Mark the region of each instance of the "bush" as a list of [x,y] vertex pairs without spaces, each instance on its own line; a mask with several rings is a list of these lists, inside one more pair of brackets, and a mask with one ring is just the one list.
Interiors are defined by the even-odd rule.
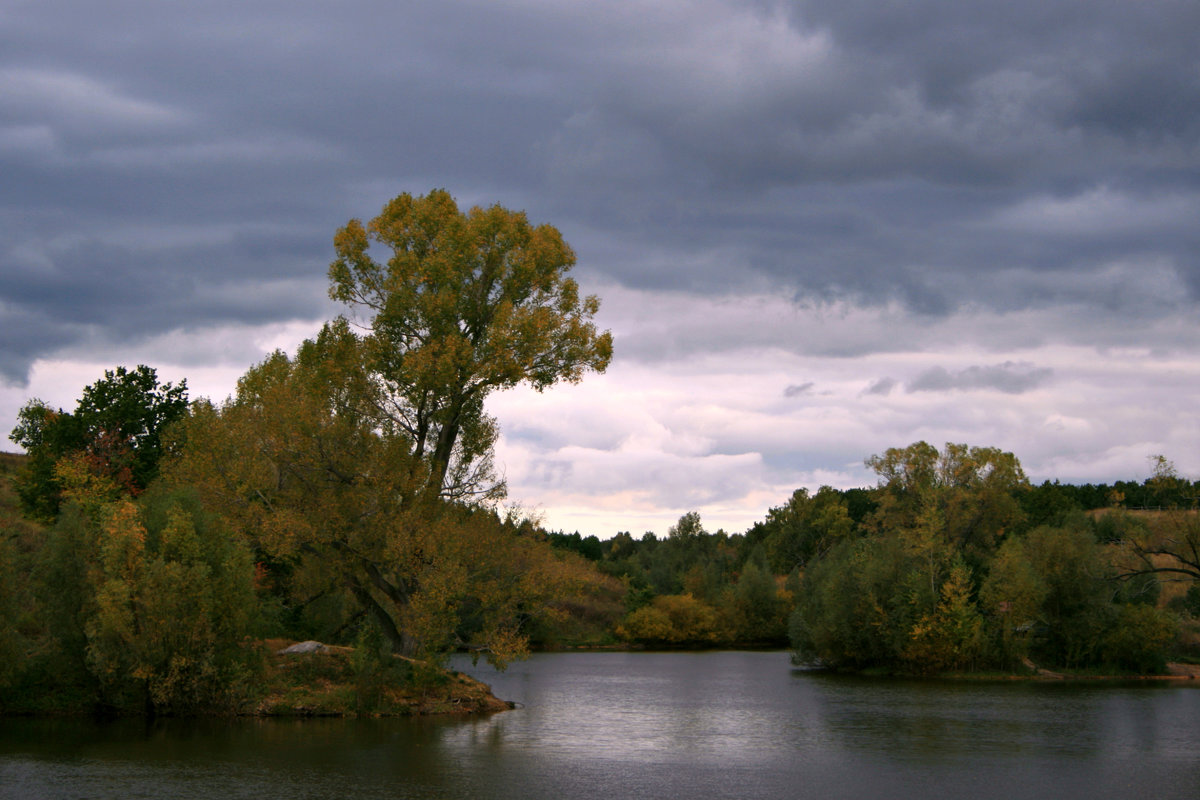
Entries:
[[1121,610],[1115,625],[1104,638],[1102,648],[1106,661],[1116,667],[1142,674],[1159,674],[1165,672],[1168,653],[1177,640],[1178,624],[1170,613],[1144,604],[1125,605]]
[[651,644],[713,644],[721,639],[717,612],[712,607],[688,594],[658,596],[651,605],[631,612],[617,629],[618,636],[627,640]]

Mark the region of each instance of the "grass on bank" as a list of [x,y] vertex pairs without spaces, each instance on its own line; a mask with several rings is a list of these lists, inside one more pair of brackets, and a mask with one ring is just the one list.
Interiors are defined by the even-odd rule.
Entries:
[[459,672],[394,656],[386,662],[350,647],[324,646],[319,652],[288,654],[280,652],[291,643],[283,640],[268,640],[263,643],[267,662],[261,692],[245,713],[268,716],[407,716],[437,714],[477,714],[511,709],[512,705],[495,697],[487,685]]

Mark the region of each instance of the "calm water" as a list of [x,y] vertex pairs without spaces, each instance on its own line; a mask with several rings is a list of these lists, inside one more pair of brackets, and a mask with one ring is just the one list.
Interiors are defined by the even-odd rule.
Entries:
[[72,721],[0,720],[0,796],[18,798],[592,798],[1087,797],[1200,798],[1200,686],[900,682],[851,679],[793,670],[784,653],[600,653],[539,655],[499,675],[484,666],[471,671],[494,684],[498,695],[524,704],[519,710],[473,720],[276,721],[117,723],[102,726]]

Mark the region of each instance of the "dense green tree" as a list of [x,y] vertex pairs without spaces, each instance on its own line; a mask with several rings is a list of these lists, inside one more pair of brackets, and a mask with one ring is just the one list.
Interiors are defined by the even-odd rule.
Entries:
[[996,658],[1003,667],[1011,668],[1028,656],[1031,643],[1042,622],[1042,610],[1048,589],[1043,577],[1029,557],[1024,537],[1011,537],[1000,546],[990,566],[989,573],[981,588],[980,599],[985,613],[989,614],[993,621],[992,627],[996,640],[994,652]]
[[186,493],[165,494],[152,489],[136,500],[123,496],[101,500],[68,484],[62,513],[31,563],[38,587],[34,612],[40,624],[23,665],[21,696],[25,708],[89,708],[152,713],[234,709],[239,692],[248,688],[259,661],[245,640],[253,631],[258,605],[253,591],[254,569],[248,552],[213,515],[202,512],[195,497]]
[[937,598],[930,597],[920,564],[897,537],[873,537],[842,542],[806,570],[796,608],[789,621],[789,636],[799,659],[837,668],[899,667],[914,622],[933,608]]
[[62,483],[55,470],[62,458],[75,458],[77,467],[113,480],[124,493],[134,495],[146,489],[156,476],[162,453],[161,435],[165,428],[187,412],[186,382],[159,384],[155,369],[142,365],[131,371],[122,366],[105,372],[104,377],[85,388],[74,412],[56,411],[35,397],[19,411],[18,424],[9,437],[28,452],[28,466],[16,484],[25,509],[40,519],[51,520],[57,515],[62,498]]
[[752,545],[760,543],[765,547],[770,566],[777,574],[786,574],[797,567],[801,567],[839,541],[853,534],[855,527],[842,493],[827,486],[823,486],[811,497],[807,489],[797,489],[784,505],[770,509],[764,521],[755,524],[747,533],[747,540]]
[[[1191,579],[1191,531],[1200,529],[1191,512],[1128,512],[1117,509],[1096,517],[1072,511],[1082,505],[1069,486],[1043,485],[1036,503],[1026,499],[1027,482],[1016,458],[999,450],[950,444],[941,452],[922,442],[868,459],[881,478],[865,538],[847,540],[808,564],[799,583],[789,632],[799,658],[847,668],[882,667],[910,672],[934,672],[991,664],[1011,669],[1027,658],[1064,669],[1098,666],[1151,671],[1161,669],[1178,627],[1170,614],[1155,607],[1161,575]],[[1026,509],[1055,522],[1025,530]],[[1118,583],[1116,566],[1122,566],[1125,580]]]
[[982,567],[1006,533],[1022,527],[1024,516],[1019,497],[1028,487],[1028,481],[1019,462],[1013,454],[994,448],[948,443],[941,453],[923,441],[904,448],[889,448],[885,453],[867,458],[866,463],[881,477],[877,493],[878,506],[870,520],[876,531],[919,528],[935,511],[930,506],[935,506],[945,540],[975,568]]
[[1025,535],[1020,547],[1044,591],[1032,649],[1038,659],[1062,667],[1080,667],[1095,662],[1102,637],[1111,624],[1116,610],[1112,603],[1115,593],[1114,572],[1107,553],[1084,526],[1066,528],[1037,528]]
[[129,499],[119,499],[104,509],[94,545],[99,560],[91,574],[95,601],[85,626],[88,663],[109,702],[128,707],[132,698],[141,698],[157,712],[213,707],[230,708],[238,686],[248,674],[254,657],[243,645],[254,621],[253,567],[248,552],[211,517],[180,498],[164,498],[155,516],[155,527],[147,528],[145,515]]
[[1075,487],[1062,485],[1057,481],[1052,482],[1047,480],[1023,493],[1020,497],[1021,506],[1025,516],[1025,524],[1030,527],[1036,527],[1040,525],[1049,525],[1054,526],[1064,524],[1070,515],[1084,508]]
[[1103,658],[1112,665],[1141,674],[1153,674],[1166,672],[1166,655],[1179,637],[1179,623],[1169,612],[1144,604],[1130,604],[1122,607],[1112,627],[1104,637],[1101,647]]
[[786,618],[788,609],[780,596],[776,580],[763,561],[751,558],[745,563],[731,592],[732,620],[733,633],[737,641],[744,642],[774,643],[786,640]]
[[598,561],[603,557],[604,549],[601,541],[595,534],[584,537],[577,531],[571,534],[560,532],[551,532],[546,534],[548,541],[555,547],[575,552],[592,561]]

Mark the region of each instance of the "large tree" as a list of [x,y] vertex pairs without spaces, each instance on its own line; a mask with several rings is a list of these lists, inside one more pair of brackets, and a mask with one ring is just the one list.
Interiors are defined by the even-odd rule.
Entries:
[[[241,379],[236,397],[220,407],[197,403],[182,436],[185,442],[171,468],[174,480],[202,487],[249,531],[263,551],[295,569],[293,585],[310,596],[341,590],[369,615],[397,651],[408,654],[438,652],[466,625],[497,651],[520,649],[519,625],[556,582],[543,556],[504,525],[486,505],[504,493],[490,466],[497,425],[482,410],[488,393],[524,383],[540,389],[608,366],[612,338],[591,323],[599,301],[580,297],[575,282],[566,276],[575,258],[554,227],[530,225],[523,214],[496,207],[461,212],[448,194],[437,190],[424,197],[398,196],[367,226],[354,219],[334,239],[338,257],[330,269],[332,296],[352,304],[355,320],[335,319],[292,358],[278,352]],[[373,260],[380,244],[392,252],[385,264]]]
[[[600,305],[596,296],[580,297],[577,283],[566,275],[575,262],[575,254],[552,225],[531,226],[523,212],[514,212],[497,205],[462,212],[447,191],[436,190],[420,198],[404,193],[386,204],[380,214],[365,225],[355,218],[336,233],[336,259],[330,267],[331,297],[348,304],[369,333],[364,337],[371,372],[381,385],[379,409],[389,433],[406,436],[416,457],[428,461],[428,488],[444,498],[491,491],[486,461],[497,432],[482,410],[487,394],[523,383],[540,390],[560,381],[577,382],[587,370],[604,371],[612,355],[611,334],[598,332],[591,320]],[[377,262],[371,252],[378,246],[391,253],[385,263]]]
[[932,547],[948,557],[947,544],[960,549],[971,567],[977,568],[989,559],[1000,541],[1025,521],[1018,497],[1029,488],[1028,480],[1016,456],[993,447],[970,447],[964,444],[947,443],[941,452],[922,440],[904,448],[890,448],[882,454],[869,457],[865,463],[879,475],[880,480],[875,495],[878,504],[870,522],[880,531],[900,530],[910,532],[914,540],[921,540],[918,549],[929,552]]

